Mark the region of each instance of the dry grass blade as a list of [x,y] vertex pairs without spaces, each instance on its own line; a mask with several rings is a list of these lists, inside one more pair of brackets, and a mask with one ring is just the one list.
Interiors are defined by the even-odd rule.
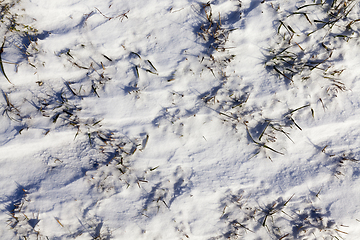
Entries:
[[81,66],[74,62],[69,61],[73,64],[73,65],[81,69],[85,69],[88,70],[89,68]]
[[289,114],[291,114],[299,110],[310,106],[310,104],[306,104],[308,105],[305,105],[296,109],[289,112]]
[[276,150],[264,144],[261,144],[259,145],[270,150],[281,155],[285,155],[283,153]]
[[322,5],[322,3],[318,3],[316,4],[311,4],[303,5],[303,6],[296,8],[299,10],[303,8],[310,7],[311,6]]
[[77,95],[70,86],[70,83],[66,81],[65,80],[65,84],[73,95],[76,96],[77,96]]
[[263,136],[266,130],[270,123],[270,121],[268,121],[267,124],[263,130],[259,137],[259,141],[261,141],[261,139]]
[[262,224],[263,228],[264,227],[266,226],[266,222],[267,218],[269,215],[266,215]]
[[302,12],[293,12],[293,13],[288,16],[288,17],[294,14],[299,14],[305,16],[305,17],[310,24],[312,25],[312,23],[309,18],[307,14],[308,13]]
[[344,234],[349,234],[345,232],[337,229],[333,229],[336,231]]
[[292,82],[293,82],[293,80],[287,76],[282,72],[278,69],[277,70],[276,66],[273,66],[274,70],[284,77]]
[[158,73],[156,73],[148,69],[147,69],[144,71],[151,73],[155,75],[158,75]]
[[293,35],[295,32],[290,26],[285,24],[283,21],[279,20],[280,24],[278,30],[278,34],[280,31],[281,26],[282,26],[286,29],[290,36],[294,36]]
[[238,119],[225,113],[219,112],[220,115],[223,115],[230,118],[234,119],[238,121]]
[[53,123],[57,123],[56,122],[60,115],[60,113],[56,113],[58,114],[54,115],[53,119]]
[[141,57],[138,53],[134,52],[130,52],[130,54],[134,54],[135,55],[141,59]]
[[114,17],[109,17],[103,14],[99,9],[95,7],[96,10],[103,16],[109,20],[117,18],[119,18],[121,21],[122,22],[124,18],[125,18],[129,19],[128,18],[127,14],[131,11],[129,10],[122,14],[118,15]]
[[280,238],[278,239],[281,240],[285,238],[290,235],[288,232],[287,234],[283,236]]
[[150,169],[150,171],[152,171],[156,170],[159,166],[157,166],[155,167]]
[[140,67],[136,66],[135,65],[135,69],[137,76],[137,78],[141,77],[139,76],[139,72],[138,68]]
[[9,100],[9,99],[6,93],[3,92],[4,97],[6,101],[8,107],[11,107],[16,109],[11,103]]
[[92,89],[99,99],[100,97],[97,92],[96,89],[97,88],[93,85],[92,84]]
[[238,222],[237,222],[233,225],[237,225],[249,231],[249,232],[256,233],[242,224]]
[[64,226],[60,221],[58,218],[54,217],[54,218],[61,227],[65,227]]
[[284,204],[284,206],[286,206],[294,196],[296,194],[293,194]]
[[91,125],[94,126],[100,123],[103,119],[102,119],[98,121]]
[[104,54],[102,54],[104,58],[105,58],[110,61],[111,61],[113,60]]
[[302,131],[302,129],[295,121],[292,117],[288,118],[291,120],[298,129]]
[[157,70],[154,66],[150,60],[147,60],[147,61],[156,72]]
[[3,74],[7,80],[8,82],[12,84],[11,82],[5,73],[3,65],[3,62],[1,58],[1,54],[3,53],[3,50],[5,43],[6,38],[4,36],[4,40],[2,45],[0,49],[0,66],[3,73]]

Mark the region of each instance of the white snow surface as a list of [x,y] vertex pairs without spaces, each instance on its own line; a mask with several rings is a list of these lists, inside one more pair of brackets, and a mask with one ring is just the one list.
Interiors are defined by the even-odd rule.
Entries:
[[0,1],[2,8],[1,36],[3,69],[0,75],[0,165],[0,204],[0,235],[2,239],[241,239],[359,239],[360,233],[360,120],[360,86],[359,82],[360,52],[360,8],[358,0],[215,0],[211,1],[175,0],[98,1],[92,0],[73,0],[63,1],[27,0],[15,1]]

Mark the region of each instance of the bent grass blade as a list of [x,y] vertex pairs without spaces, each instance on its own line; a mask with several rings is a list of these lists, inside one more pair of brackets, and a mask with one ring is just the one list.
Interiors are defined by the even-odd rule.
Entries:
[[4,70],[3,63],[1,56],[1,55],[3,52],[3,50],[5,43],[6,38],[4,36],[4,40],[2,45],[0,49],[0,66],[3,74],[9,83],[12,84],[8,77],[7,76]]

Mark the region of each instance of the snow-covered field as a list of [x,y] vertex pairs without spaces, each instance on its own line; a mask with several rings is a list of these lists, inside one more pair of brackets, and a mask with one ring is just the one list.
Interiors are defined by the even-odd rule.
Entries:
[[203,0],[135,0],[131,1],[101,0],[69,0],[65,1],[27,0],[0,0],[1,9],[0,140],[0,204],[0,237],[4,239],[228,239],[359,239],[360,233],[360,97],[360,4],[358,0]]

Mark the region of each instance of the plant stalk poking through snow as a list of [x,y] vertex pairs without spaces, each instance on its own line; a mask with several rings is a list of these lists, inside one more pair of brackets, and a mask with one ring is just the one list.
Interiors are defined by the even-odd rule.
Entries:
[[3,66],[3,62],[1,56],[1,55],[3,52],[4,47],[5,43],[6,37],[4,37],[4,40],[0,49],[0,64],[1,70],[4,76],[7,80],[8,82],[12,84],[6,74]]

